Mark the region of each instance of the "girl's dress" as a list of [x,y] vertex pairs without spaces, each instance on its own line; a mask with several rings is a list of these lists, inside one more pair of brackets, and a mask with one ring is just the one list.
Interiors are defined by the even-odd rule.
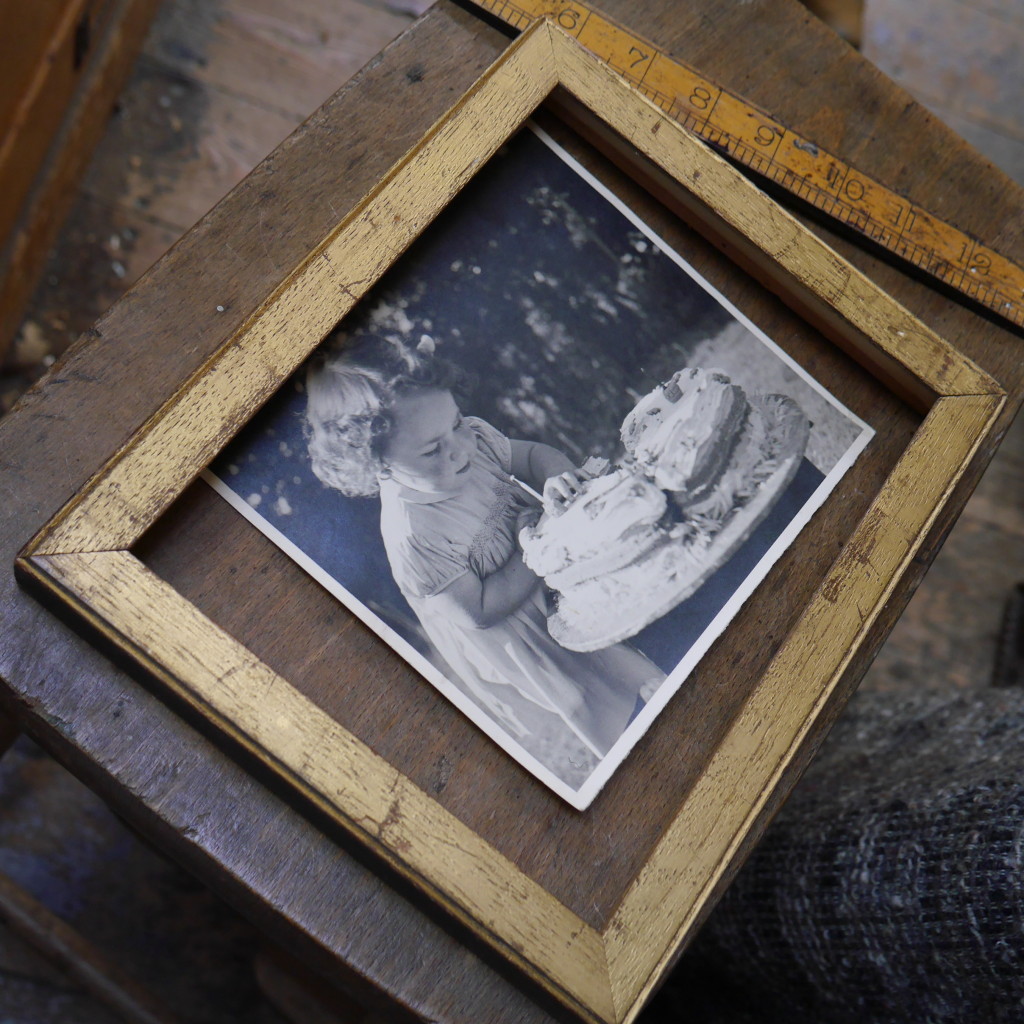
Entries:
[[483,579],[502,568],[518,549],[516,522],[518,514],[531,503],[510,480],[511,444],[503,434],[479,418],[463,418],[477,440],[464,486],[458,493],[429,493],[408,488],[390,479],[381,480],[381,532],[394,577],[432,643],[475,699],[518,733],[528,729],[507,696],[510,687],[527,702],[559,716],[574,734],[600,756],[608,745],[596,738],[586,722],[598,718],[619,731],[626,725],[641,688],[648,693],[665,675],[636,650],[622,643],[594,653],[570,652],[555,642],[547,631],[547,606],[542,588],[501,622],[486,628],[462,627],[446,615],[436,595],[469,571]]

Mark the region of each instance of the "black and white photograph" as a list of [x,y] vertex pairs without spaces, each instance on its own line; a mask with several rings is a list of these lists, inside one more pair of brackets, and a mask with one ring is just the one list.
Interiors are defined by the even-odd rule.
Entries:
[[646,225],[542,131],[528,126],[506,144],[209,468],[204,479],[392,647],[506,753],[576,809],[585,809],[874,435],[873,431],[736,310]]

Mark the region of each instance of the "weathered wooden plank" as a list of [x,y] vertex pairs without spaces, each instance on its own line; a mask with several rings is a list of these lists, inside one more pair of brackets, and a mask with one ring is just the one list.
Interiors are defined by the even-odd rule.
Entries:
[[[550,1020],[548,1013],[452,938],[328,838],[134,684],[47,614],[4,573],[0,671],[6,681],[20,680],[17,696],[5,688],[4,699],[42,714],[33,716],[38,737],[133,822],[324,973],[337,977],[344,956],[348,983],[370,1002],[390,992],[386,1019],[406,1019],[400,1007],[415,1007],[417,1018],[474,1021],[503,1017],[528,1022]],[[219,290],[227,283],[246,300],[261,301],[280,283],[281,273],[263,254],[258,231],[246,245],[232,230],[256,197],[287,252],[302,253],[349,209],[447,105],[447,94],[423,88],[405,73],[432,53],[436,73],[453,86],[469,84],[506,44],[467,15],[437,11],[352,88],[343,92],[302,134],[316,133],[319,160],[307,164],[291,143],[199,231],[225,260],[211,265]],[[29,522],[47,505],[57,506],[92,473],[89,457],[137,428],[187,366],[198,366],[223,336],[217,318],[200,326],[190,306],[169,301],[167,287],[201,250],[194,239],[181,242],[157,274],[134,291],[129,303],[163,326],[155,331],[118,312],[99,325],[109,340],[97,346],[95,333],[83,341],[54,375],[52,392],[35,391],[1,427],[4,480],[12,485],[1,525],[5,565],[26,539]],[[113,386],[121,400],[101,403],[86,428],[81,417],[103,380]],[[368,121],[359,114],[369,105],[391,113]],[[66,402],[80,414],[57,411]],[[255,848],[267,854],[254,861]]]
[[5,190],[5,197],[20,194],[14,215],[5,218],[0,233],[0,354],[6,349],[18,326],[23,311],[73,196],[73,185],[81,175],[104,126],[113,101],[125,79],[158,0],[111,0],[90,56],[78,77],[72,101],[67,105],[63,122],[52,130],[51,141],[30,188]]
[[871,0],[866,9],[864,51],[866,56],[1017,182],[1024,181],[1024,124],[1021,120],[1019,97],[1024,86],[1024,70],[1020,56],[1024,49],[1024,17],[1018,4],[990,5],[939,0],[925,8],[898,0]]
[[411,23],[411,15],[398,13],[390,5],[365,3],[360,0],[297,0],[285,7],[277,0],[227,0],[222,4],[190,6],[167,12],[159,35],[151,37],[145,52],[194,81],[294,119],[296,125],[321,104],[373,56]]
[[[184,233],[301,123],[301,116],[284,114],[179,75],[143,56],[135,72],[120,115],[103,139],[99,159],[83,183],[86,192],[109,204],[126,206]],[[109,153],[128,152],[128,163],[110,161]],[[114,174],[100,172],[106,168],[115,170]]]
[[[148,828],[213,876],[264,921],[286,930],[280,910],[269,910],[267,901],[288,904],[290,920],[315,921],[323,877],[280,847],[281,862],[294,873],[293,885],[252,864],[240,847],[267,841],[268,828],[279,819],[265,819],[267,796],[257,789],[226,789],[224,794],[207,794],[212,802],[201,809],[193,793],[176,808],[160,798],[167,790],[168,761],[161,761],[159,773],[103,727],[104,700],[109,712],[112,680],[125,681],[41,613],[36,613],[4,583],[5,616],[10,607],[0,645],[0,670],[17,678],[18,699],[76,725],[73,736],[60,721],[37,719],[39,729],[116,801],[136,807]],[[126,437],[177,374],[198,364],[225,335],[216,323],[209,323],[178,307],[174,329],[145,333],[132,326],[132,318],[121,309],[101,327],[110,336],[90,353],[80,349],[61,369],[50,389],[30,397],[17,417],[17,429],[5,434],[4,458],[12,467],[4,472],[23,483],[2,524],[5,547],[11,554],[49,510],[55,510],[74,486],[91,474],[96,455],[113,439]],[[870,162],[891,167],[903,159],[886,126],[907,101],[852,57],[843,59],[809,28],[804,32],[796,9],[780,3],[770,12],[755,5],[710,5],[681,19],[676,11],[644,11],[642,27],[622,4],[619,16],[633,19],[646,33],[667,41],[695,60],[706,47],[707,63],[721,62],[724,79],[766,96],[775,94],[797,124],[815,125],[849,157],[867,146]],[[340,941],[327,916],[320,911],[319,949],[345,947],[345,955],[379,983],[408,994],[423,1013],[490,1014],[521,1020],[524,1003],[509,999],[509,989],[459,955],[454,945],[447,947],[456,966],[451,985],[461,987],[459,1009],[440,1005],[453,994],[436,992],[441,960],[427,958],[404,960],[395,953],[402,948],[402,911],[391,917],[385,889],[375,888],[376,911],[356,899],[363,922],[374,917],[389,937],[379,942],[376,954],[368,954],[369,939]],[[277,215],[284,245],[301,251],[304,233],[315,238],[315,220],[327,216],[318,200],[325,185],[332,201],[345,192],[296,160],[294,145],[274,155],[274,175],[265,167],[252,185],[278,194],[263,200],[269,214]],[[1019,381],[1019,370],[1011,364],[1002,342],[1008,336],[906,279],[897,271],[886,271],[904,300],[925,314],[932,326],[948,324],[967,341],[980,364],[1004,380]],[[390,134],[412,133],[423,112],[423,96],[402,84],[403,60],[412,56],[412,50],[390,55],[383,81],[401,91],[402,115],[392,113],[389,88],[363,97],[393,118],[387,126],[375,125],[386,150]],[[976,181],[990,181],[977,157],[957,155],[970,172],[952,199],[983,232],[998,230],[1002,216]],[[147,697],[134,724],[134,744],[143,736],[151,751],[174,751],[174,742],[187,743],[188,732]],[[186,242],[157,279],[165,289],[174,278],[169,267],[183,267],[208,246],[223,248],[230,216],[245,206],[227,204],[201,228],[202,247]],[[261,257],[258,242],[250,236],[241,249],[251,261],[235,286],[249,298],[268,292],[275,272]],[[927,162],[895,171],[938,205],[952,202],[937,170]],[[446,14],[445,51],[475,60],[484,36],[469,38],[461,15]],[[901,129],[920,128],[922,151],[956,149],[956,143],[913,108],[897,126]],[[86,430],[81,415],[69,417],[56,393],[64,391],[74,410],[90,408],[89,393],[98,390],[97,378],[116,389],[125,402],[92,411]],[[133,314],[149,319],[161,309],[154,282],[149,282],[132,294]],[[380,143],[369,145],[351,120],[346,125],[345,141],[363,149],[364,163],[355,162],[354,174],[373,160]],[[767,66],[756,42],[765,38],[777,39],[784,59]],[[326,848],[288,819],[285,831],[294,843],[297,836],[322,858]],[[193,848],[174,831],[191,828],[202,811],[211,814],[196,834],[200,848]],[[187,746],[202,753],[224,778],[232,779],[230,762],[217,760],[208,745]],[[326,159],[341,167],[346,150],[324,134]],[[926,560],[949,520],[937,521],[921,559]],[[900,601],[898,594],[876,628],[880,634],[896,614]],[[42,647],[31,654],[25,653],[22,641],[35,631]],[[222,285],[231,278],[215,260],[208,267]],[[305,200],[302,227],[290,213],[299,208],[300,187]],[[240,878],[255,886],[262,898],[243,895]],[[980,452],[969,474],[976,476],[989,451]],[[229,800],[246,809],[255,825],[238,816]],[[72,689],[67,680],[86,676],[89,685]],[[745,624],[752,634],[765,623],[763,616]],[[826,530],[818,538],[834,545],[839,534]],[[353,876],[332,878],[347,893]],[[847,102],[859,93],[868,98],[864,108]],[[218,822],[239,824],[239,830],[229,835]],[[431,38],[421,32],[416,38],[425,48]],[[211,573],[209,585],[214,588],[224,582]],[[296,192],[280,185],[283,180],[294,181]],[[857,259],[874,271],[872,258]],[[174,316],[174,304],[166,304],[163,311]],[[850,110],[857,110],[851,120],[840,117]],[[458,76],[454,60],[447,72]],[[134,357],[130,374],[126,368],[130,356]],[[876,143],[864,142],[874,131]],[[970,486],[966,479],[958,496]],[[32,465],[45,466],[45,475]]]

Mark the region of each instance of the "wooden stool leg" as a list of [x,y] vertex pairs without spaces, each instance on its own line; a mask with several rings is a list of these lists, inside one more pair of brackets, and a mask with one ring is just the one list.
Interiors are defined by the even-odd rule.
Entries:
[[19,730],[13,718],[0,711],[0,758],[7,751],[14,742],[19,734]]
[[[156,1005],[155,1000],[72,928],[5,875],[0,873],[0,916],[14,932],[44,955],[129,1024],[178,1024],[177,1020]],[[0,757],[7,751],[19,735],[19,730],[13,717],[0,712]]]
[[[378,1018],[369,1015],[369,1011],[315,974],[309,967],[282,949],[267,943],[263,947],[255,958],[255,971],[258,983],[264,995],[287,1020],[296,1024],[374,1024]],[[401,1020],[406,1020],[405,1015],[398,1015]]]
[[13,930],[129,1024],[179,1024],[176,1018],[157,1006],[154,999],[73,929],[4,875],[0,873],[0,915]]
[[802,0],[806,7],[828,24],[839,34],[855,47],[860,47],[863,33],[864,12],[865,0]]

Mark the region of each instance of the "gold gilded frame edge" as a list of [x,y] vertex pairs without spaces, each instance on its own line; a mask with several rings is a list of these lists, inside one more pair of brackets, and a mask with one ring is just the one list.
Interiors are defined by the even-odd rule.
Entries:
[[[624,1024],[633,1018],[691,931],[702,909],[841,679],[844,670],[998,415],[1006,396],[995,382],[803,227],[778,205],[555,26],[540,20],[508,49],[228,340],[36,536],[18,558],[18,572],[54,594],[278,772],[581,1016],[603,1024]],[[595,930],[247,651],[139,562],[128,550],[246,420],[556,86],[561,85],[740,236],[761,265],[793,289],[796,302],[826,309],[843,347],[928,414],[830,572],[777,654],[603,932]]]

